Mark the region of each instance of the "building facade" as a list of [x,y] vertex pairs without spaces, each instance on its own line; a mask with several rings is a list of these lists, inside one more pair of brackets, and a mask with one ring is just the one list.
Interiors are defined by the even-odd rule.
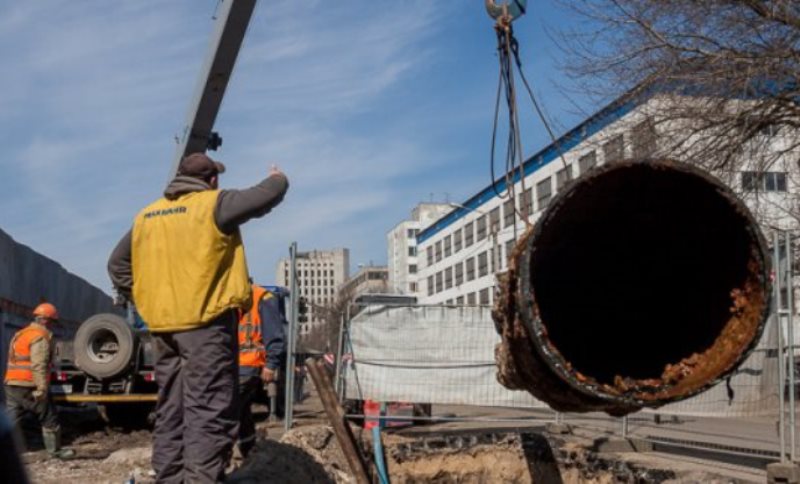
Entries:
[[[305,298],[308,304],[307,322],[301,325],[300,332],[307,333],[322,322],[319,308],[331,305],[336,300],[338,288],[349,279],[349,249],[343,248],[328,250],[315,250],[297,253],[297,288],[299,295]],[[288,257],[278,261],[275,280],[277,285],[291,287],[291,261]]]
[[[497,181],[496,189],[489,185],[417,234],[418,273],[417,297],[421,304],[493,304],[496,273],[506,270],[507,258],[519,237],[523,235],[529,223],[534,223],[548,206],[551,199],[569,182],[597,166],[619,160],[645,157],[658,153],[662,135],[653,119],[664,99],[657,96],[638,102],[615,102],[591,117],[553,143],[529,158],[523,165],[524,177],[516,173],[510,186],[502,179]],[[746,161],[735,173],[713,173],[739,193],[762,226],[796,230],[798,217],[793,199],[798,190],[797,155],[783,156],[766,171],[749,171]],[[779,150],[782,142],[780,134],[769,140]]]
[[390,293],[389,278],[389,269],[385,266],[363,266],[347,281],[341,286],[339,291],[341,296],[351,300],[363,294],[386,294]]
[[417,233],[440,218],[452,209],[454,205],[442,203],[420,203],[412,210],[410,219],[399,223],[387,233],[388,261],[388,291],[397,294],[405,294],[416,295],[418,291],[417,275],[419,268],[417,250]]

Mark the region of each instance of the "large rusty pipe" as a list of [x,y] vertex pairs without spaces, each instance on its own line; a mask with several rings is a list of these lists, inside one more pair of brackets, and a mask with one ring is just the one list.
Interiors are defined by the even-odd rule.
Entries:
[[509,259],[509,271],[502,277],[494,315],[503,342],[497,347],[498,379],[508,388],[523,389],[560,411],[603,411],[620,416],[645,407],[656,407],[693,396],[721,381],[735,370],[758,342],[770,310],[770,266],[765,243],[755,219],[745,205],[722,182],[695,167],[666,160],[615,163],[595,169],[562,191],[518,244]]

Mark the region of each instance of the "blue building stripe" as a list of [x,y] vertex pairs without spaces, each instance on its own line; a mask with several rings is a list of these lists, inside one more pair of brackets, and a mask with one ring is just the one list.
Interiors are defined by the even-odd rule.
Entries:
[[[526,177],[555,160],[559,159],[561,154],[567,152],[575,147],[581,142],[595,134],[627,114],[651,97],[646,94],[642,94],[636,97],[624,96],[602,109],[543,149],[530,157],[523,164],[523,170]],[[463,217],[497,196],[493,188],[490,184],[468,200],[439,219],[431,225],[417,234],[417,245],[431,238]],[[507,189],[506,177],[501,177],[495,184],[499,193]],[[513,183],[517,184],[521,177],[518,169],[513,172]]]

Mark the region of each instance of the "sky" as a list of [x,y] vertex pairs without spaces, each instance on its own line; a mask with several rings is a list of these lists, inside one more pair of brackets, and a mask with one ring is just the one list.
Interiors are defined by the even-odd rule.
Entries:
[[[265,217],[242,226],[249,267],[257,283],[272,284],[278,259],[287,255],[290,242],[297,241],[300,250],[349,247],[351,264],[386,264],[386,233],[423,200],[462,202],[489,184],[489,151],[498,69],[493,26],[480,0],[374,2],[349,0],[261,1],[256,8],[215,126],[224,141],[220,149],[209,154],[227,165],[220,188],[246,188],[263,179],[272,163],[287,173],[291,185],[284,202]],[[157,1],[39,0],[32,2],[0,0],[0,57],[5,61],[0,82],[0,201],[0,229],[110,293],[106,265],[108,255],[140,209],[162,195],[175,148],[207,49],[218,0]],[[558,69],[561,55],[548,32],[574,21],[554,0],[531,1],[529,13],[515,22],[525,72],[558,132],[575,125],[597,107],[570,89],[572,81]],[[529,155],[547,144],[547,136],[530,103],[521,98],[523,151]]]

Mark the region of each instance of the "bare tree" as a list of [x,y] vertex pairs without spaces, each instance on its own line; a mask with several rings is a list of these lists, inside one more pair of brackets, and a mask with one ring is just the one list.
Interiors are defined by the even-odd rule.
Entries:
[[319,351],[336,351],[339,345],[339,331],[342,318],[346,316],[348,307],[352,305],[355,296],[353,290],[342,289],[338,292],[334,301],[325,305],[313,305],[313,313],[322,321],[313,327],[303,338],[302,343],[305,348],[312,349]]
[[[754,172],[753,177],[742,179],[738,186],[757,195],[759,184],[770,183],[763,176],[772,170],[796,174],[800,131],[800,1],[790,0],[560,0],[586,20],[579,26],[556,36],[566,53],[564,67],[568,73],[583,81],[581,86],[585,91],[606,98],[647,96],[659,98],[649,120],[658,136],[658,153],[696,163],[724,177],[732,177],[743,170]],[[796,208],[792,204],[792,215],[799,219]]]

